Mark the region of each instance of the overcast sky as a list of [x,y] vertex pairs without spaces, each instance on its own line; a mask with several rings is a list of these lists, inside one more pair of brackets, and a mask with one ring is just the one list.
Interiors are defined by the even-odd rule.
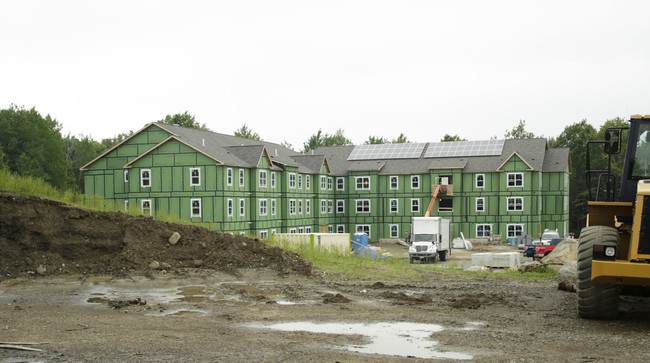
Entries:
[[252,1],[58,1],[0,0],[0,109],[14,103],[52,116],[62,125],[64,134],[89,135],[98,140],[143,127],[147,123],[187,110],[214,131],[231,134],[245,123],[267,141],[291,143],[297,151],[319,128],[330,134],[340,128],[356,144],[362,144],[371,135],[393,139],[403,132],[411,142],[439,141],[446,133],[471,140],[500,138],[524,119],[528,130],[547,137],[560,135],[565,126],[587,119],[595,128],[611,118],[650,113],[650,1],[376,1],[305,1],[270,0]]

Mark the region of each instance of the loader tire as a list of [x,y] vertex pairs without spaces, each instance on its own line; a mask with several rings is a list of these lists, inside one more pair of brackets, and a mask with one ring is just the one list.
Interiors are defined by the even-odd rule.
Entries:
[[592,282],[591,278],[593,253],[593,245],[603,245],[618,246],[618,234],[616,229],[612,227],[602,226],[590,226],[582,229],[578,249],[577,274],[577,305],[579,317],[589,319],[612,319],[616,317],[618,312],[620,287],[614,284]]

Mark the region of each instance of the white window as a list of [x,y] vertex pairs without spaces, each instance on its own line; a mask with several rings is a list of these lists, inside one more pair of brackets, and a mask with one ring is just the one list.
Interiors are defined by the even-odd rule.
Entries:
[[476,174],[475,179],[475,184],[476,188],[484,188],[485,184],[485,175],[483,174]]
[[390,199],[390,213],[397,213],[398,211],[398,199]]
[[140,171],[141,187],[145,188],[146,187],[151,187],[151,170],[149,169],[143,169]]
[[507,210],[510,211],[523,211],[523,197],[507,197]]
[[337,177],[336,181],[337,185],[336,188],[338,190],[344,190],[345,182],[344,178],[342,177]]
[[307,199],[306,202],[306,214],[309,215],[310,215],[311,211],[311,200]]
[[485,210],[485,201],[483,197],[479,197],[475,199],[475,206],[476,212],[484,212]]
[[312,231],[312,230],[311,226],[307,226],[306,228],[305,226],[305,232],[307,233],[311,233]]
[[289,173],[289,188],[294,189],[296,188],[296,174],[294,173]]
[[259,170],[259,187],[267,187],[267,171],[265,170]]
[[129,172],[128,170],[124,170],[124,182],[127,183],[128,183],[129,179]]
[[419,209],[420,203],[420,199],[418,198],[412,198],[411,201],[411,212],[419,212],[420,208]]
[[339,214],[343,214],[345,211],[345,201],[343,200],[338,200],[336,201],[337,205],[337,210],[335,211]]
[[327,233],[333,233],[334,229],[333,225],[328,225],[327,228]]
[[398,188],[398,177],[396,176],[390,176],[389,179],[390,189],[393,190],[397,190]]
[[296,233],[296,228],[290,228],[289,231],[289,233]]
[[296,201],[298,202],[298,208],[297,213],[300,215],[302,215],[303,211],[302,212],[303,201],[301,200]]
[[276,174],[275,172],[271,172],[271,188],[276,188]]
[[265,199],[260,199],[259,202],[259,216],[266,216],[267,214],[267,200]]
[[322,190],[326,190],[326,178],[325,176],[321,176],[320,179],[321,183],[320,181],[320,189]]
[[232,186],[233,184],[233,169],[231,168],[227,168],[227,178],[226,183],[228,186]]
[[297,188],[300,189],[302,189],[302,175],[298,175],[298,184]]
[[245,216],[245,199],[240,199],[239,202],[239,215],[241,216]]
[[328,182],[328,190],[333,190],[333,179],[332,177],[328,177],[327,184]]
[[523,224],[508,224],[507,227],[507,238],[513,238],[521,236],[523,233]]
[[390,237],[393,238],[399,238],[399,226],[396,224],[391,224],[390,226],[389,224],[390,232]]
[[507,186],[510,187],[522,187],[523,185],[523,177],[524,177],[523,173],[508,173],[507,176]]
[[245,179],[244,175],[245,173],[243,169],[239,169],[239,185],[240,187],[244,187],[245,185]]
[[191,213],[191,217],[201,217],[201,199],[190,199]]
[[414,175],[412,176],[411,177],[411,189],[419,189],[420,187],[420,178],[418,175]]
[[368,238],[370,238],[370,232],[371,230],[370,225],[365,224],[363,225],[355,225],[356,233],[364,233],[368,235]]
[[233,213],[234,208],[233,199],[228,199],[227,202],[227,213],[228,217],[232,217],[234,212]]
[[268,231],[264,230],[266,231],[260,231],[260,239],[268,239]]
[[298,229],[298,233],[304,233],[304,227],[299,227]]
[[337,225],[337,233],[345,233],[345,225]]
[[359,213],[370,213],[370,200],[368,199],[364,199],[362,200],[356,200],[356,212]]
[[275,199],[271,199],[271,215],[275,216],[276,214],[276,201]]
[[333,213],[333,200],[328,200],[328,213]]
[[370,177],[356,177],[355,180],[356,190],[370,190]]
[[327,201],[325,200],[321,200],[321,214],[323,214],[327,213]]
[[310,175],[306,175],[306,180],[305,182],[306,186],[307,191],[308,190],[310,189],[311,181]]
[[200,186],[200,168],[190,168],[190,186]]
[[295,215],[296,213],[296,201],[295,199],[291,199],[289,202],[289,212],[291,215]]
[[129,200],[124,200],[124,210],[127,211],[128,211],[129,204]]
[[141,213],[145,215],[152,215],[152,204],[151,200],[141,200]]
[[271,234],[276,234],[276,229],[271,229]]
[[492,229],[492,225],[488,224],[477,224],[476,227],[476,236],[477,238],[482,237],[489,237],[491,234]]

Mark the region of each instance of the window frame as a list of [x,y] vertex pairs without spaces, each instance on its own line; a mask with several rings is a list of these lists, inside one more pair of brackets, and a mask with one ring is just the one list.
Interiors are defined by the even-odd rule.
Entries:
[[268,214],[268,206],[267,199],[259,199],[258,202],[258,212],[259,216],[267,216]]
[[[490,233],[492,232],[492,224],[476,224],[475,227],[475,234],[476,238],[481,238],[490,237]],[[479,235],[479,227],[482,227],[483,230],[481,235]],[[487,226],[487,231],[486,229]]]
[[333,177],[329,177],[328,176],[327,181],[328,190],[331,191],[333,190]]
[[[524,198],[522,197],[506,197],[506,203],[507,211],[510,212],[520,212],[524,210]],[[513,207],[515,207],[511,209],[511,205],[510,201],[513,200]],[[518,204],[517,201],[521,201]]]
[[[390,238],[399,238],[399,225],[397,224],[389,224],[389,234]],[[393,228],[394,230],[395,233],[393,233]]]
[[[202,216],[202,202],[200,198],[191,198],[190,201],[190,218],[201,218]],[[198,201],[198,213],[199,214],[195,213],[195,208],[194,203]]]
[[328,200],[328,204],[327,202],[328,208],[328,214],[333,214],[334,212],[334,204],[333,200]]
[[336,213],[339,214],[345,214],[345,200],[339,199],[340,200],[336,200]]
[[[485,198],[483,197],[476,197],[475,200],[475,212],[485,212]],[[479,210],[479,203],[481,208]]]
[[[512,224],[506,224],[506,228],[507,238],[515,238],[523,235],[524,233],[524,224],[516,223]],[[518,236],[517,233],[517,228],[518,226],[520,230]],[[511,226],[513,229],[513,233],[511,236]]]
[[263,188],[267,188],[267,170],[258,170],[258,187]]
[[335,233],[345,233],[345,226],[344,224],[340,224],[336,226],[336,230],[337,232]]
[[311,179],[310,175],[306,175],[305,182],[305,186],[307,190],[310,190],[311,186]]
[[245,173],[244,169],[239,169],[239,186],[241,187],[245,187]]
[[320,190],[326,190],[327,177],[325,176],[321,176],[320,179]]
[[227,201],[226,206],[227,204],[227,217],[233,217],[234,213],[234,202],[232,198],[228,198]]
[[[140,184],[141,188],[151,188],[151,169],[141,169],[140,172]],[[145,177],[144,174],[146,173],[149,175]],[[147,185],[145,185],[145,180],[147,181]]]
[[[392,190],[398,190],[399,188],[399,177],[397,176],[389,176],[389,189]],[[394,184],[393,182],[394,180]]]
[[129,170],[124,170],[124,183],[128,183],[129,181]]
[[306,215],[310,215],[311,213],[311,201],[310,199],[306,199],[305,204],[305,209]]
[[411,175],[411,189],[414,190],[419,190],[420,188],[420,175]]
[[303,201],[302,199],[298,199],[297,202],[297,213],[298,215],[302,215],[303,213],[302,209],[303,205]]
[[271,180],[271,188],[276,188],[276,174],[275,172],[271,172],[270,176]]
[[297,179],[297,188],[298,190],[302,190],[302,175],[300,174],[298,174]]
[[276,199],[271,199],[271,215],[274,216],[276,215]]
[[[371,181],[369,176],[358,176],[356,177],[355,178],[355,190],[370,190],[371,188]],[[367,186],[364,186],[364,180],[368,181],[367,182]]]
[[296,215],[296,199],[290,199],[289,202],[289,214],[292,215]]
[[[476,174],[475,177],[475,188],[480,189],[484,189],[485,187],[485,174]],[[480,181],[480,186],[479,184]]]
[[148,215],[151,216],[153,211],[153,204],[152,199],[142,199],[141,202],[141,212],[144,216],[145,212],[145,202],[149,202],[149,206],[148,211],[149,211]]
[[344,191],[345,189],[345,179],[342,177],[337,177],[336,180],[336,190],[339,191]]
[[289,188],[292,189],[296,189],[296,173],[289,173],[288,176]]
[[[201,184],[201,169],[199,168],[189,168],[190,174],[190,187],[200,186]],[[193,173],[195,171],[199,174],[196,176],[194,176]],[[197,182],[194,181],[195,178],[197,178]]]
[[411,203],[411,213],[419,213],[420,211],[420,198],[412,198],[410,199]]
[[227,168],[226,171],[226,185],[229,186],[233,186],[233,179],[234,181],[233,174],[233,169],[231,168]]
[[371,213],[371,200],[369,199],[356,199],[355,202],[356,209],[356,214],[360,214]]
[[239,216],[245,216],[245,211],[246,199],[239,199]]
[[[399,199],[395,198],[391,199],[389,199],[389,213],[398,213],[399,211]],[[393,202],[395,202],[395,210],[393,210]]]
[[[371,224],[357,224],[356,223],[355,228],[356,233],[366,233],[367,234],[369,239],[371,238]],[[367,228],[367,233],[365,232],[366,226]]]
[[[523,187],[524,185],[524,173],[522,172],[510,172],[512,173],[507,173],[507,187],[510,188],[519,187]],[[518,176],[520,177],[518,181]]]
[[323,199],[320,200],[321,208],[321,214],[326,214],[327,212],[327,200]]

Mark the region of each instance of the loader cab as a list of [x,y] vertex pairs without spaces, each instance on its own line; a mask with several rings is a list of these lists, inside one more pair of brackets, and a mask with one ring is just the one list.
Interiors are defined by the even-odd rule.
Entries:
[[625,202],[635,202],[637,195],[637,185],[639,180],[646,179],[650,179],[650,116],[643,117],[636,115],[631,117],[625,160],[626,160],[623,171],[620,192],[620,201]]

